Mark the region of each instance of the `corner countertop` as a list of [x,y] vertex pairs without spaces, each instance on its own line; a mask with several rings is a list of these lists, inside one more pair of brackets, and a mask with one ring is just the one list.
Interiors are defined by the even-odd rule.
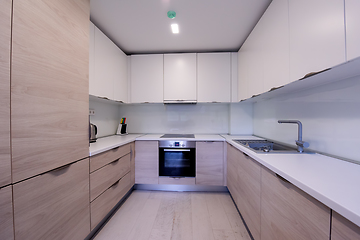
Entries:
[[93,156],[102,152],[121,146],[131,142],[135,141],[135,139],[143,135],[144,134],[130,134],[126,135],[114,135],[100,138],[99,137],[95,143],[90,143],[89,152],[89,156]]
[[233,141],[233,139],[254,139],[254,136],[240,136],[222,135],[226,140],[230,144],[241,151],[247,154],[258,162],[284,178],[299,188],[357,225],[360,226],[360,192],[359,188],[360,178],[360,165],[319,154],[287,154],[283,153],[277,154],[256,153]]
[[203,134],[195,134],[195,138],[162,138],[160,137],[164,134],[147,134],[137,138],[135,139],[141,141],[141,140],[148,141],[170,140],[181,140],[179,139],[186,141],[225,141],[225,139],[221,136],[218,134],[212,134],[207,135]]

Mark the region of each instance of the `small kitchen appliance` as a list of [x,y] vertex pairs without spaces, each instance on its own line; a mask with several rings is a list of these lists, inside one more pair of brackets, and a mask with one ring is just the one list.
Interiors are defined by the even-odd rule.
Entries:
[[97,138],[96,139],[97,130],[97,126],[91,123],[90,122],[89,129],[89,142],[91,143],[96,142]]

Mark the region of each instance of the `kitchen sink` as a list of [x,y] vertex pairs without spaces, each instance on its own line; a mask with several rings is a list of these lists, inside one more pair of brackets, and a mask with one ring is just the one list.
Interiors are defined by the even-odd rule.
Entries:
[[234,140],[235,142],[240,144],[244,146],[257,153],[290,153],[294,154],[299,153],[297,149],[289,147],[276,143],[266,140]]

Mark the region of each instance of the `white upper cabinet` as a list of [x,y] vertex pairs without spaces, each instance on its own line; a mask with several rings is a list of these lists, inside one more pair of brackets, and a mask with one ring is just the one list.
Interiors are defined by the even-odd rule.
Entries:
[[344,0],[290,0],[289,5],[290,53],[290,80],[293,81],[301,78],[305,75],[311,72],[317,72],[332,67],[345,61],[345,35],[344,12]]
[[127,93],[128,89],[127,84],[127,58],[125,54],[103,33],[95,26],[90,24],[90,56],[89,65],[90,63],[89,72],[89,94],[92,95],[118,101],[127,102]]
[[142,103],[147,102],[158,103],[162,103],[164,99],[163,94],[163,78],[164,74],[163,69],[163,54],[155,54],[153,55],[132,55],[131,58],[131,97],[131,103]]
[[185,54],[164,54],[164,102],[171,101],[197,101],[197,96],[196,69],[197,71],[196,62],[196,53],[187,53]]
[[360,16],[359,12],[360,6],[360,1],[358,0],[345,0],[345,8],[346,30],[346,42],[347,56],[347,60],[350,60],[360,56]]
[[198,102],[231,102],[231,58],[230,53],[199,53],[197,57],[197,72],[198,76],[197,97]]

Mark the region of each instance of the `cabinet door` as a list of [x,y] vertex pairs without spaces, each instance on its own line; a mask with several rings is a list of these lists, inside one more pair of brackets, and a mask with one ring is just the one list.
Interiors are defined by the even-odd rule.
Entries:
[[159,172],[159,150],[158,141],[135,141],[135,154],[136,152],[135,161],[135,182],[139,184],[158,184]]
[[96,87],[95,86],[95,63],[95,25],[91,22],[90,22],[89,27],[89,92],[90,94],[95,91],[97,90],[92,88]]
[[89,153],[88,130],[89,119],[88,114],[89,103],[88,88],[89,60],[89,16],[90,8],[88,0],[40,1],[26,0],[13,1],[12,56],[11,98],[12,165],[13,181],[16,182],[83,158],[88,157]]
[[11,183],[11,167],[10,144],[10,54],[11,24],[11,20],[12,0],[5,0],[0,2],[0,103],[1,101],[0,108],[0,165],[0,187]]
[[227,144],[227,186],[230,193],[236,204],[238,203],[238,193],[237,189],[238,183],[237,185],[238,180],[237,173],[237,163],[238,153],[239,151],[229,144]]
[[131,187],[134,186],[135,182],[135,143],[131,143],[130,146],[130,169],[131,167],[130,173],[130,177]]
[[224,147],[223,142],[196,142],[196,184],[201,185],[209,185],[224,186],[224,172],[223,168],[224,158],[224,153],[223,151]]
[[197,72],[198,76],[197,80],[198,84],[197,89],[197,98],[198,102],[231,102],[231,91],[230,87],[231,75],[231,68],[230,53],[199,53],[197,57]]
[[15,234],[15,239],[84,239],[90,232],[89,193],[89,160],[86,159],[67,166],[27,180],[13,185],[14,199],[14,212]]
[[334,240],[347,240],[360,239],[360,227],[351,222],[336,212],[332,210],[332,219],[331,224],[332,222],[331,231],[331,239]]
[[317,72],[332,67],[345,61],[345,44],[344,9],[344,0],[320,0],[316,1],[310,0],[293,0],[289,2],[289,18],[290,40],[290,81],[294,81],[303,77],[310,72]]
[[285,180],[276,176],[273,172],[264,168],[262,170],[262,177],[261,188],[262,192],[261,199],[261,240],[272,239],[291,239],[295,240],[300,239],[328,240],[330,231],[330,209],[318,201]]
[[261,213],[260,215],[261,207],[261,197],[261,165],[245,154],[238,150],[237,163],[237,179],[238,191],[237,204],[238,208],[246,223],[254,239],[260,239],[260,225]]
[[250,97],[248,93],[248,69],[248,64],[247,59],[248,53],[246,49],[241,48],[238,52],[238,84],[237,88],[238,96],[238,101],[244,100]]
[[114,77],[113,88],[113,100],[118,101],[126,103],[128,102],[128,67],[127,68],[128,60],[127,55],[120,49],[117,47],[116,52],[114,49],[114,59],[112,64]]
[[131,103],[142,103],[146,102],[155,103],[162,103],[164,99],[164,79],[163,81],[164,75],[163,54],[155,54],[151,55],[135,55],[131,56]]
[[347,60],[351,60],[352,59],[360,56],[360,44],[359,46],[360,38],[360,17],[359,13],[360,5],[360,1],[356,0],[345,0],[345,8],[346,30],[346,44],[347,56]]
[[196,71],[196,53],[187,53],[185,54],[164,54],[164,101],[175,101],[179,100],[190,101],[197,101],[197,94]]
[[14,239],[13,217],[12,193],[12,186],[8,186],[0,189],[0,239],[9,240]]

